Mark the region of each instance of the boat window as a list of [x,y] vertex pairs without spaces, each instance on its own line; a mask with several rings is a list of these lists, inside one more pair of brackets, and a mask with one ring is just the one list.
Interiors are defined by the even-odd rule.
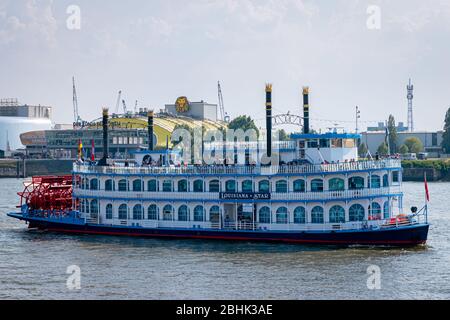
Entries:
[[114,181],[111,179],[109,179],[105,181],[105,190],[108,191],[114,191],[115,189],[114,185]]
[[202,180],[198,179],[200,180],[195,180],[193,184],[194,193],[195,192],[203,192],[203,188],[204,184],[203,180]]
[[118,191],[128,191],[128,182],[124,179],[123,179],[118,182]]
[[355,176],[357,177],[353,177],[349,178],[348,182],[349,186],[348,185],[349,190],[363,189],[364,187],[364,179],[363,177]]
[[250,180],[246,180],[242,182],[242,192],[247,192],[249,193],[253,192],[253,182]]
[[106,207],[106,219],[110,219],[109,220],[113,219],[113,208],[112,204],[107,204]]
[[384,174],[386,175],[383,175],[383,187],[388,187],[389,185],[389,178],[388,174]]
[[188,183],[186,179],[182,179],[184,180],[179,180],[178,183],[178,192],[188,192]]
[[343,144],[344,148],[354,148],[356,146],[355,141],[354,139],[343,139]]
[[381,188],[381,180],[380,176],[376,175],[372,175],[371,178],[371,184],[370,182],[371,186],[369,187],[374,188]]
[[380,220],[381,218],[381,206],[376,202],[372,202],[372,203],[369,207],[369,220]]
[[317,148],[318,146],[318,140],[314,139],[315,140],[309,140],[307,143],[308,148]]
[[306,212],[305,208],[300,206],[300,207],[295,208],[294,213],[294,223],[297,224],[305,224],[306,222]]
[[279,193],[287,193],[288,191],[288,184],[286,180],[281,180],[276,182],[276,192]]
[[386,219],[390,218],[390,206],[389,201],[386,201],[384,204],[384,219]]
[[120,220],[127,220],[128,216],[128,209],[126,204],[121,204],[119,207],[118,211],[118,215]]
[[164,180],[163,183],[163,192],[172,192],[173,190],[173,185],[171,180]]
[[147,184],[148,186],[147,185],[147,190],[150,192],[157,192],[158,190],[158,181],[156,180],[149,180]]
[[158,213],[158,209],[156,205],[154,204],[153,204],[148,207],[148,220],[159,220]]
[[288,209],[285,207],[281,207],[277,209],[276,216],[276,223],[279,224],[284,224],[288,223]]
[[98,190],[98,179],[91,179],[90,184],[90,189],[93,190]]
[[91,201],[90,208],[91,217],[96,217],[96,215],[97,215],[99,211],[98,204],[98,200],[95,199]]
[[263,207],[259,210],[259,222],[262,223],[270,223],[271,221],[270,215],[271,215],[269,206],[268,208],[267,206]]
[[170,205],[166,205],[163,209],[163,220],[164,220],[168,221],[173,220],[173,207]]
[[322,207],[318,206],[317,206],[313,208],[311,212],[311,222],[314,223],[319,224],[324,223],[324,211]]
[[199,205],[194,208],[194,221],[199,222],[204,221],[205,219],[205,212],[203,206]]
[[329,180],[329,191],[341,191],[345,190],[345,182],[343,179],[339,178],[333,178]]
[[213,223],[219,223],[220,221],[220,210],[219,206],[214,206],[210,208],[210,221]]
[[270,184],[269,180],[264,180],[260,181],[258,186],[259,190],[259,192],[264,193],[269,193],[270,191]]
[[314,192],[322,192],[324,191],[323,186],[323,180],[321,179],[315,179],[311,181],[311,191]]
[[334,205],[336,206],[331,207],[329,211],[329,222],[332,223],[345,223],[345,209],[342,207],[338,205]]
[[143,218],[143,209],[141,205],[139,204],[138,204],[133,207],[133,220],[142,220]]
[[298,144],[299,149],[304,149],[305,147],[305,140],[300,140],[299,139]]
[[319,142],[319,147],[322,148],[330,148],[330,140],[328,139],[320,139]]
[[82,188],[86,189],[89,189],[89,179],[87,178],[85,179],[84,180],[84,187]]
[[331,147],[334,148],[342,148],[342,139],[331,139]]
[[138,192],[142,191],[142,180],[138,179],[137,179],[133,181],[133,191]]
[[219,180],[213,180],[209,182],[209,192],[220,192],[220,184]]
[[392,174],[392,182],[396,184],[398,184],[400,181],[400,176],[399,171],[393,171]]
[[236,192],[236,182],[233,180],[227,180],[225,186],[226,192]]
[[363,206],[359,204],[355,204],[351,206],[349,210],[349,221],[353,222],[358,221],[363,221],[365,218],[365,210]]
[[179,207],[178,212],[178,221],[189,221],[189,214],[188,207],[185,205],[183,205]]
[[306,192],[306,185],[305,180],[301,179],[300,179],[293,181],[293,191],[296,192]]

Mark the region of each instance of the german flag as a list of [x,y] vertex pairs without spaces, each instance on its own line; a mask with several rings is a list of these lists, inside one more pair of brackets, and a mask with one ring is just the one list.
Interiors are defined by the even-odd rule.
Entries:
[[81,160],[82,156],[82,151],[83,145],[81,139],[79,139],[78,148],[78,156]]

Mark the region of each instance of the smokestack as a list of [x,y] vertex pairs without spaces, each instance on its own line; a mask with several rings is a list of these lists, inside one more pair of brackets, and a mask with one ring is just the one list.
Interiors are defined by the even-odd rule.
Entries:
[[267,84],[266,87],[266,124],[267,152],[267,156],[270,157],[272,156],[272,84]]
[[305,134],[309,134],[310,130],[309,125],[309,87],[303,87],[303,104],[304,124],[303,133]]
[[107,108],[103,108],[102,127],[103,125],[103,158],[99,161],[99,165],[107,166],[108,152],[108,110]]
[[148,149],[149,151],[153,151],[153,140],[154,122],[154,113],[153,111],[149,111],[147,114],[148,118]]

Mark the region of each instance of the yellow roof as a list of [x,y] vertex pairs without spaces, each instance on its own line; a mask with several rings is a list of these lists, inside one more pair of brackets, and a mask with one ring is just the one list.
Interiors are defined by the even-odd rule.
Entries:
[[[167,115],[155,115],[154,122],[154,132],[157,138],[157,146],[162,148],[166,146],[166,140],[169,136],[169,146],[171,146],[170,140],[170,136],[177,125],[186,125],[192,128],[204,126],[208,130],[216,130],[224,127],[227,125],[222,122],[216,122],[209,120],[197,120],[186,117],[174,117]],[[136,116],[138,117],[126,117],[110,118],[109,123],[110,127],[117,128],[134,128],[147,129],[147,117]]]

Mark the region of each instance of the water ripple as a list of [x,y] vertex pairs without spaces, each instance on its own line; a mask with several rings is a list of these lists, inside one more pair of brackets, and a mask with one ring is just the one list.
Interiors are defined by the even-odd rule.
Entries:
[[[340,248],[288,245],[177,240],[142,239],[95,236],[78,236],[31,232],[22,223],[6,217],[6,213],[15,209],[15,203],[11,203],[11,199],[17,199],[16,192],[22,188],[20,180],[4,179],[0,186],[0,299],[217,299],[446,299],[450,298],[450,217],[447,212],[447,199],[450,192],[450,183],[429,184],[432,197],[430,238],[428,246],[405,249],[371,248],[352,247],[344,249]],[[405,183],[405,205],[417,205],[415,199],[423,199],[423,185],[419,183]],[[69,290],[66,286],[67,277],[66,270],[69,265],[78,265],[81,269],[81,290]],[[367,268],[371,265],[378,265],[381,269],[381,290],[371,290],[367,288]]]

